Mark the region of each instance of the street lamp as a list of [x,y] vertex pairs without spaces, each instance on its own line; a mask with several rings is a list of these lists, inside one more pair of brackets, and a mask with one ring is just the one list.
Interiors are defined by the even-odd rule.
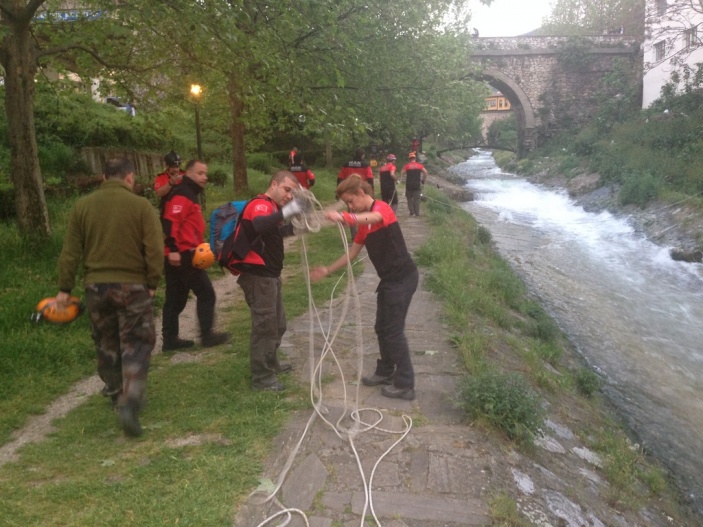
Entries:
[[202,90],[201,86],[197,84],[191,84],[190,92],[193,97],[195,108],[195,115],[196,137],[198,159],[203,160],[202,148],[201,129],[200,120],[199,105],[199,101]]

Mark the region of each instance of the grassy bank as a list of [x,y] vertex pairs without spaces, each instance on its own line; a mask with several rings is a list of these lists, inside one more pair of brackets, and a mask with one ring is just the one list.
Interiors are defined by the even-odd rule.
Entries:
[[[201,361],[175,364],[159,354],[154,359],[149,381],[149,405],[142,417],[146,432],[139,440],[124,439],[105,399],[97,395],[56,423],[56,430],[46,441],[24,447],[19,461],[0,468],[0,525],[116,526],[121,525],[230,525],[239,499],[255,487],[272,440],[293,410],[307,405],[305,389],[284,376],[289,389],[285,396],[250,391],[246,347],[250,319],[243,301],[229,306],[225,314],[235,344],[207,352]],[[606,460],[615,504],[633,506],[655,494],[660,497],[666,493],[662,480],[600,408],[597,379],[579,362],[554,324],[493,249],[490,234],[438,192],[428,189],[428,208],[432,231],[428,244],[415,256],[429,270],[425,284],[441,297],[453,340],[467,370],[461,396],[468,417],[494,441],[505,442],[506,449],[521,448],[528,456],[533,435],[541,423],[543,403],[547,400],[552,411],[588,416],[581,431]],[[23,408],[15,413],[18,427],[32,411],[39,413],[54,396],[64,392],[74,380],[95,371],[86,318],[66,327],[40,326],[41,339],[21,312],[12,321],[16,338],[14,372],[22,376],[23,359],[36,341],[47,347],[46,355],[61,366],[47,371],[36,366],[8,391],[13,400],[2,400],[5,409]],[[48,262],[30,274],[19,269],[40,264],[35,261],[15,268],[16,293],[3,297],[9,304],[22,297],[31,312],[36,296],[55,293],[55,261],[60,239],[58,233]],[[307,310],[307,292],[296,246],[288,251],[284,301],[290,319]],[[337,229],[328,229],[307,239],[311,255],[339,254]],[[320,171],[315,192],[325,200],[331,200],[335,175]],[[518,519],[505,519],[512,505],[506,495],[496,499],[495,516],[505,525],[522,525]],[[336,281],[324,279],[312,288],[317,303],[324,303]],[[34,294],[21,294],[42,271],[53,273],[53,279],[43,277],[46,291],[38,286]],[[212,207],[229,196],[213,193],[207,197]],[[35,377],[34,395],[23,386]],[[35,400],[33,405],[22,406],[24,395]],[[55,349],[48,348],[43,339],[50,339]],[[259,175],[255,186],[265,181],[265,176]]]

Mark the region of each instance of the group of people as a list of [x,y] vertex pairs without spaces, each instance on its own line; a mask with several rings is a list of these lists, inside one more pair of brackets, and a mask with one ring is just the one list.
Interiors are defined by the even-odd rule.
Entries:
[[[110,398],[124,432],[131,437],[143,434],[138,417],[146,399],[146,379],[156,338],[153,298],[161,279],[165,275],[166,289],[162,328],[164,352],[195,346],[195,342],[180,337],[178,320],[191,290],[197,298],[197,312],[203,348],[229,342],[229,334],[213,331],[216,294],[206,271],[192,264],[194,249],[203,242],[205,227],[199,196],[207,184],[207,165],[199,159],[190,160],[181,171],[179,155],[171,151],[165,156],[166,170],[154,181],[154,190],[160,199],[159,212],[145,199],[133,193],[135,177],[133,164],[125,158],[109,160],[104,166],[103,183],[95,192],[78,200],[71,213],[59,262],[59,304],[68,303],[82,263],[87,306],[97,353],[97,370],[105,385],[102,393]],[[414,374],[404,329],[407,312],[418,283],[418,271],[408,251],[396,217],[392,199],[374,200],[373,176],[361,150],[347,168],[364,169],[364,176],[352,171],[340,172],[336,194],[347,210],[330,209],[324,216],[332,223],[343,223],[356,229],[350,249],[330,264],[312,269],[309,276],[316,282],[353,261],[365,245],[379,276],[375,330],[381,352],[373,374],[361,378],[365,386],[381,386],[383,396],[414,400]],[[280,363],[277,352],[287,325],[282,298],[283,238],[293,234],[291,219],[306,212],[305,198],[295,196],[299,189],[314,185],[314,177],[294,151],[291,167],[302,167],[306,170],[282,170],[273,175],[265,192],[248,201],[237,224],[234,241],[245,249],[234,273],[251,312],[250,357],[252,388],[277,392],[285,389],[277,375],[293,370],[290,364]],[[414,152],[402,173],[423,183],[427,173],[422,165],[414,166]],[[395,180],[394,156],[388,155],[388,163],[382,168],[381,187],[387,190],[388,178]]]
[[[428,174],[424,166],[417,161],[417,152],[413,150],[408,155],[408,162],[397,175],[396,159],[395,154],[387,154],[386,163],[379,168],[379,176],[381,196],[381,200],[390,205],[394,213],[396,213],[398,204],[397,183],[400,179],[405,179],[406,189],[406,195],[410,216],[419,216],[422,188],[426,181]],[[354,158],[343,165],[338,174],[337,182],[338,186],[351,175],[356,174],[369,184],[372,197],[374,193],[374,176],[371,166],[365,159],[365,150],[360,148],[356,150]],[[352,230],[352,237],[356,232]]]

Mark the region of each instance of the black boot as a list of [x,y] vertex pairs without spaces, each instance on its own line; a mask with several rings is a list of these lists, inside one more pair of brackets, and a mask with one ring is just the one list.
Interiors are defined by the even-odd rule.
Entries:
[[230,338],[229,334],[223,332],[219,333],[219,332],[210,331],[202,336],[202,347],[205,348],[211,347],[223,344],[229,342]]

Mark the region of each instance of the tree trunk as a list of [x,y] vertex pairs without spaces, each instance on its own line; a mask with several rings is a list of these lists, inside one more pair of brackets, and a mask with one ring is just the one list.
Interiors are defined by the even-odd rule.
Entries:
[[35,50],[27,24],[19,27],[11,27],[0,47],[0,60],[5,70],[5,108],[8,121],[8,131],[11,154],[12,180],[15,191],[15,203],[18,227],[21,234],[37,234],[47,237],[51,232],[49,218],[38,157],[34,118],[35,77],[38,69],[35,57]]
[[233,183],[235,196],[241,197],[248,195],[248,182],[244,140],[245,132],[245,127],[241,118],[244,107],[244,103],[240,95],[236,77],[233,73],[229,79],[228,89],[231,114],[231,122],[230,127],[233,152]]

